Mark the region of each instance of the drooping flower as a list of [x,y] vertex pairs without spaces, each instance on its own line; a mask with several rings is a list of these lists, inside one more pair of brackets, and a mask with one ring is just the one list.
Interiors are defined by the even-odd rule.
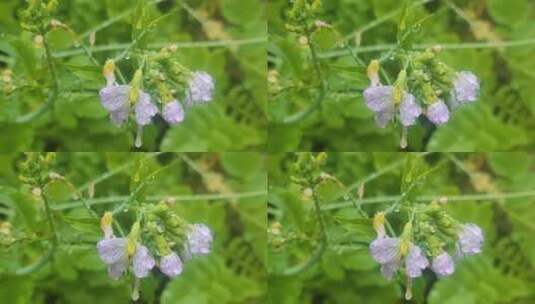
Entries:
[[460,104],[468,103],[477,100],[479,95],[480,85],[479,81],[476,75],[471,72],[467,71],[462,71],[456,74],[456,78],[454,81],[454,85],[452,93],[452,98]]
[[119,126],[123,124],[127,120],[130,110],[130,104],[128,99],[128,95],[131,87],[128,85],[117,85],[114,83],[110,84],[112,85],[108,85],[99,92],[101,103],[106,110],[110,113],[110,118],[115,124]]
[[436,125],[440,125],[446,123],[449,119],[449,110],[447,106],[443,101],[439,99],[428,107],[426,111],[426,115],[429,120],[434,124]]
[[182,104],[175,100],[173,100],[165,105],[163,111],[163,116],[164,120],[171,124],[177,124],[183,121],[185,115],[184,110],[182,106]]
[[143,278],[147,276],[152,268],[155,266],[155,260],[150,254],[148,250],[144,245],[138,244],[136,248],[136,251],[133,258],[133,269],[134,275],[138,278]]
[[111,238],[109,239],[103,239],[97,243],[97,249],[100,257],[104,263],[108,264],[112,264],[117,262],[127,255],[126,248],[126,238]]
[[174,277],[180,275],[182,271],[182,262],[179,256],[174,252],[172,252],[172,253],[163,257],[162,258],[160,262],[160,270],[166,275],[170,277]]
[[[393,94],[395,89],[393,86],[376,85],[378,86],[371,86],[366,89],[363,94],[365,103],[369,109],[376,113],[375,117],[376,123],[379,127],[383,128],[394,118],[396,111],[396,107]],[[422,113],[421,107],[415,102],[415,97],[411,94],[407,92],[403,92],[401,101],[399,105],[399,118],[402,125],[406,127],[414,125],[417,119]]]
[[186,105],[191,106],[202,103],[208,102],[212,100],[215,87],[214,79],[211,75],[205,72],[201,71],[192,72],[192,76],[188,84],[188,88],[186,92]]
[[454,266],[454,262],[452,258],[448,253],[444,252],[434,258],[432,262],[431,269],[440,277],[451,275],[454,271],[455,267]]
[[415,97],[411,94],[405,92],[405,96],[402,101],[400,105],[400,120],[403,126],[411,126],[415,124],[418,117],[422,114],[422,110],[420,106],[415,102]]
[[211,244],[213,240],[213,236],[211,231],[206,225],[202,224],[192,224],[187,235],[187,250],[193,255],[203,255],[208,254],[211,250]]
[[482,252],[482,248],[484,240],[484,236],[482,231],[480,227],[472,223],[468,223],[461,226],[461,230],[458,234],[457,251],[459,255],[474,255]]
[[402,240],[398,238],[385,237],[381,238],[378,238],[370,244],[370,252],[375,261],[381,264],[381,271],[384,277],[390,280],[402,265],[403,259],[404,258],[406,272],[408,277],[413,278],[421,276],[423,270],[429,266],[429,262],[419,247],[411,243],[409,243],[407,256],[403,257],[400,248]]
[[152,118],[159,112],[158,109],[151,101],[150,95],[140,90],[139,94],[139,98],[135,106],[135,115],[136,123],[141,126],[146,125],[150,123]]
[[126,247],[127,241],[125,238],[118,238],[112,237],[112,238],[100,240],[97,244],[97,249],[99,256],[104,263],[107,264],[110,277],[117,280],[122,276],[126,270],[128,266],[128,259]]

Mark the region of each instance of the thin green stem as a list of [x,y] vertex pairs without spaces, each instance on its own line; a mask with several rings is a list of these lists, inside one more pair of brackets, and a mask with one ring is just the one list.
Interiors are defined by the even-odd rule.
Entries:
[[316,77],[320,82],[319,90],[318,94],[315,99],[314,103],[304,110],[293,115],[286,117],[282,122],[285,124],[293,124],[303,120],[311,114],[320,108],[323,101],[328,91],[327,87],[327,83],[322,74],[319,60],[317,51],[315,46],[312,40],[312,34],[308,28],[307,28],[305,33],[307,40],[310,52],[311,60],[312,61]]
[[327,247],[328,240],[326,232],[325,225],[323,217],[321,213],[321,208],[320,204],[319,199],[315,190],[313,193],[314,207],[317,220],[319,222],[320,232],[320,242],[318,246],[310,257],[303,263],[293,267],[288,268],[281,274],[284,276],[292,276],[300,273],[306,270],[313,265],[320,259]]
[[[414,49],[426,49],[435,46],[439,46],[444,50],[480,49],[491,48],[507,48],[531,45],[535,45],[535,38],[528,38],[524,39],[504,41],[480,42],[452,43],[443,43],[439,42],[435,43],[414,44]],[[352,49],[356,53],[381,52],[397,48],[397,44],[380,44],[382,45],[364,46]],[[318,54],[318,58],[323,59],[327,59],[351,55],[343,48],[342,50],[333,50]]]
[[[168,46],[175,46],[179,49],[192,48],[200,48],[223,47],[231,47],[243,45],[263,43],[267,42],[267,37],[263,36],[264,37],[259,37],[227,40],[209,41],[183,42],[153,43],[148,45],[148,49],[159,49]],[[93,53],[109,51],[120,51],[127,48],[132,44],[128,43],[121,43],[117,44],[113,44],[90,47],[89,50]],[[85,51],[78,49],[72,49],[53,53],[54,58],[63,58],[83,54]]]
[[59,81],[57,77],[57,74],[51,50],[47,40],[46,33],[42,30],[41,34],[43,38],[43,46],[45,50],[45,59],[47,63],[48,70],[52,78],[53,84],[52,88],[48,95],[47,99],[45,103],[40,105],[36,110],[25,115],[18,117],[15,121],[20,124],[27,123],[37,118],[49,110],[54,107],[54,102],[59,93]]
[[[354,37],[361,37],[363,33],[372,29],[386,22],[400,14],[402,10],[400,7],[383,15],[366,24],[358,29],[347,35],[342,40],[347,41]],[[414,3],[409,7],[413,8],[431,2],[435,0],[423,0]]]
[[[421,196],[416,198],[416,202],[425,202],[432,201],[438,198],[443,197],[447,199],[448,203],[468,201],[499,201],[515,199],[535,197],[535,190],[527,190],[525,191],[503,193],[481,194],[474,194],[454,195],[450,196],[446,195],[429,195]],[[390,203],[398,201],[403,198],[400,194],[393,196],[385,196],[362,199],[360,203],[364,205],[377,204]],[[348,202],[338,202],[327,205],[321,208],[324,211],[335,210],[337,209],[351,207],[353,206],[352,202]]]
[[40,187],[43,191],[41,195],[45,208],[45,212],[46,216],[52,236],[51,241],[52,243],[45,254],[36,262],[32,264],[19,269],[14,273],[17,275],[26,275],[38,270],[48,263],[52,259],[57,247],[59,242],[59,237],[55,225],[52,213],[52,210],[50,206],[44,190],[45,188],[43,183]]
[[[207,194],[185,195],[170,196],[168,195],[158,195],[148,196],[146,199],[147,202],[155,202],[167,199],[178,202],[214,201],[212,200],[230,201],[238,199],[264,196],[268,194],[263,190],[256,191],[252,191],[235,193],[217,194]],[[112,204],[126,200],[131,196],[111,196],[102,198],[86,199],[86,203],[91,206],[96,205]],[[84,203],[77,201],[74,201],[52,206],[52,210],[66,210],[75,208],[84,207]]]

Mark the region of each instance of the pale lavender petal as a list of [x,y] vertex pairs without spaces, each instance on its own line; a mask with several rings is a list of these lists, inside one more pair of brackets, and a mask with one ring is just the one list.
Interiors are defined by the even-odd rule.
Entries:
[[188,89],[186,95],[186,105],[190,106],[201,103],[204,103],[212,100],[214,92],[215,87],[215,83],[213,77],[209,74],[205,72],[197,71],[192,74],[192,77],[188,85]]
[[415,124],[417,118],[421,115],[422,111],[421,107],[415,101],[415,97],[409,93],[405,93],[404,98],[400,105],[400,120],[402,124],[407,127]]
[[381,86],[372,86],[367,88],[363,93],[365,103],[369,109],[375,112],[379,112],[384,111],[389,108],[393,108],[393,102],[392,98],[393,88],[392,86],[385,86],[379,85]]
[[451,275],[454,271],[454,262],[452,258],[448,253],[444,252],[433,259],[431,268],[437,275],[441,277]]
[[376,125],[381,128],[385,128],[388,124],[394,118],[395,112],[393,105],[392,105],[382,111],[376,112],[375,119]]
[[123,258],[116,262],[108,266],[108,273],[111,278],[115,280],[118,280],[126,271],[128,267],[128,260],[125,254],[124,258]]
[[211,230],[207,226],[203,224],[194,224],[190,226],[189,234],[188,232],[187,237],[187,245],[190,252],[194,255],[199,255],[208,254],[211,250],[211,245],[213,238]]
[[476,75],[471,72],[467,71],[462,71],[456,74],[456,78],[454,82],[454,91],[456,100],[461,103],[473,102],[473,101],[477,100],[479,93],[480,88],[480,84],[478,79]]
[[465,255],[472,255],[477,254],[482,252],[482,248],[484,240],[483,233],[479,226],[469,223],[462,225],[461,230],[458,235],[459,240],[458,241],[458,245],[461,253]]
[[392,262],[381,264],[381,272],[383,276],[384,277],[388,280],[391,280],[400,267],[401,265],[401,261],[399,258],[395,258]]
[[103,88],[100,92],[100,96],[101,102],[104,108],[111,112],[116,111],[128,104],[128,97],[130,89],[130,85],[110,85],[112,86],[107,86]]
[[419,247],[412,244],[410,244],[409,248],[409,252],[406,258],[405,264],[408,277],[414,278],[418,277],[422,275],[422,270],[429,266],[429,262]]
[[113,264],[125,258],[127,254],[126,249],[126,238],[111,238],[102,240],[97,243],[97,250],[100,257],[104,263],[109,264]]
[[182,271],[182,262],[180,258],[176,253],[172,252],[172,253],[168,255],[163,257],[160,262],[160,268],[162,272],[166,275],[170,277],[174,277],[179,275]]
[[123,106],[118,109],[114,111],[110,112],[110,118],[112,122],[119,126],[120,126],[125,123],[128,119],[128,118],[130,111],[130,104],[126,102]]
[[148,250],[145,246],[138,244],[136,248],[136,251],[133,258],[133,269],[134,275],[138,278],[142,278],[148,276],[149,272],[155,265],[155,260],[150,254]]
[[135,106],[135,116],[137,124],[142,126],[146,125],[150,123],[153,116],[155,116],[158,112],[158,108],[152,103],[150,99],[150,95],[146,93],[141,91],[138,101]]
[[375,261],[381,264],[385,264],[390,263],[394,261],[399,258],[399,248],[400,242],[399,238],[383,237],[385,238],[379,238],[374,240],[370,245],[370,253]]
[[164,120],[171,124],[177,124],[183,121],[185,115],[184,110],[182,106],[178,101],[174,100],[165,105],[163,111],[163,116]]
[[426,116],[433,124],[438,125],[446,123],[449,119],[449,111],[447,106],[442,100],[438,100],[427,108]]

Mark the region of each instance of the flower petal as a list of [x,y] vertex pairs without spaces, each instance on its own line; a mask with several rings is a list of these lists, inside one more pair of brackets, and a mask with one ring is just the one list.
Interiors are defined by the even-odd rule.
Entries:
[[431,122],[436,125],[440,125],[446,123],[449,119],[449,110],[445,103],[441,100],[439,100],[434,103],[430,105],[427,109],[426,115]]
[[452,258],[448,253],[444,252],[433,259],[431,268],[437,275],[441,277],[451,275],[454,271],[454,262]]
[[376,262],[383,264],[391,263],[396,260],[399,256],[399,246],[400,242],[399,238],[383,237],[385,238],[379,238],[374,240],[370,245],[370,253]]
[[385,111],[388,108],[393,108],[393,102],[392,98],[393,86],[385,86],[379,85],[381,86],[372,86],[367,88],[363,93],[364,100],[366,104],[369,109],[375,112]]
[[163,257],[160,262],[160,270],[166,275],[170,277],[174,277],[180,275],[182,272],[182,262],[180,258],[176,253],[172,252],[172,253],[168,255]]
[[110,239],[106,239],[102,240],[97,243],[97,247],[98,253],[101,259],[107,264],[113,264],[125,258],[127,254],[126,249],[126,238],[112,238]]
[[409,93],[405,93],[404,99],[402,101],[400,105],[400,121],[405,127],[411,126],[415,124],[417,118],[421,115],[422,111],[421,107],[415,101],[415,97]]
[[138,278],[142,278],[148,276],[149,272],[155,265],[155,260],[150,254],[148,250],[145,246],[138,244],[136,248],[136,251],[133,258],[133,269],[134,275]]
[[422,270],[429,266],[429,262],[425,256],[420,248],[416,245],[410,244],[409,252],[406,258],[405,264],[406,266],[407,275],[412,278],[418,277],[422,275]]

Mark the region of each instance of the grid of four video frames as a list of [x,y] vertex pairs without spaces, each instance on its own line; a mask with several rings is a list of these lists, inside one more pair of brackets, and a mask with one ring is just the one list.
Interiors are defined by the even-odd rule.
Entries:
[[98,304],[139,303],[186,304],[512,304],[535,303],[535,112],[535,26],[535,3],[527,0],[3,0],[0,5],[0,304]]

